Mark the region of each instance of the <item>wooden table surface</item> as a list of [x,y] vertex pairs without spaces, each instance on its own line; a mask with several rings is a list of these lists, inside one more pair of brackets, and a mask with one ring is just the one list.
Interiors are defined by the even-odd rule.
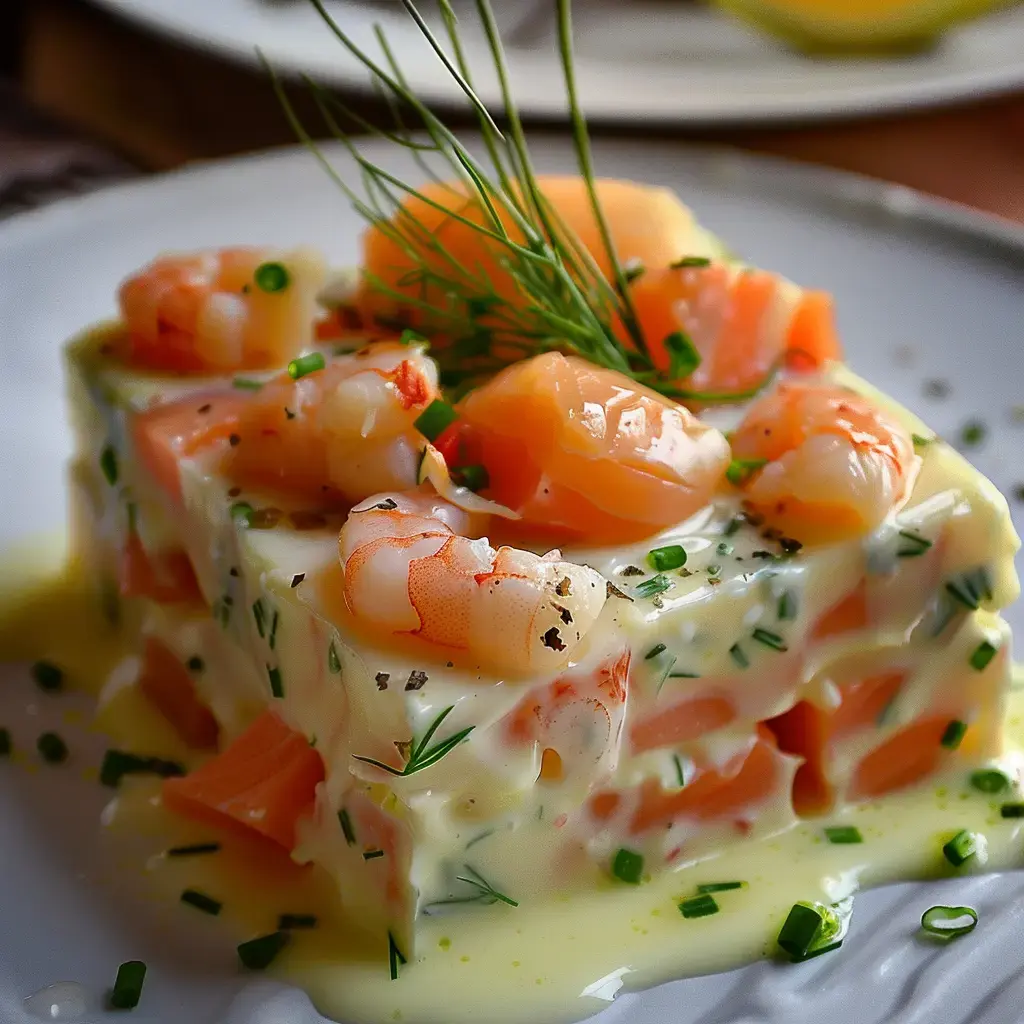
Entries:
[[[227,155],[294,141],[267,82],[255,73],[147,35],[77,0],[25,0],[22,86],[28,100],[145,170],[169,169],[194,160]],[[712,141],[849,169],[894,181],[1024,222],[1024,94],[936,111],[819,126],[670,133],[683,140]],[[382,118],[383,112],[365,97],[356,100],[370,119]],[[8,148],[0,145],[0,176]]]

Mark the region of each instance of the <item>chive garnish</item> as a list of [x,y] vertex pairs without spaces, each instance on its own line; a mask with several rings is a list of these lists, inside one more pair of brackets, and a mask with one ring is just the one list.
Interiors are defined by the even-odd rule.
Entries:
[[768,459],[738,459],[734,458],[730,462],[725,474],[727,481],[737,487],[741,487],[750,480],[753,474],[767,463]]
[[707,892],[684,900],[677,905],[684,918],[691,919],[705,917],[718,913],[720,908],[714,897]]
[[369,764],[395,776],[407,776],[427,768],[435,764],[466,739],[473,731],[475,726],[466,727],[447,739],[432,746],[427,746],[439,727],[454,709],[453,704],[439,713],[421,740],[410,745],[405,766],[401,769],[397,769],[378,760],[360,755],[353,755],[354,759]]
[[727,881],[729,882],[709,883],[699,884],[696,888],[698,894],[710,894],[741,889],[745,887],[746,883],[742,881]]
[[116,788],[125,774],[151,774],[166,778],[185,775],[185,768],[179,763],[154,757],[145,757],[114,749],[109,749],[104,756],[100,771],[100,781],[104,785]]
[[186,665],[187,669],[192,673],[200,673],[204,670],[205,666],[203,659],[197,655],[193,655],[187,660]]
[[638,598],[646,599],[655,597],[669,590],[672,586],[672,582],[665,575],[659,574],[643,581],[633,589]]
[[680,331],[674,331],[664,337],[662,344],[670,358],[669,375],[672,379],[678,381],[688,377],[701,365],[701,357],[693,342],[687,335]]
[[457,896],[437,901],[429,906],[436,906],[458,904],[471,904],[492,905],[500,902],[514,908],[519,908],[519,902],[499,891],[475,869],[470,864],[464,864],[465,875],[456,875],[456,880],[469,885],[472,889],[472,894],[468,896]]
[[488,470],[482,465],[469,465],[461,467],[454,471],[452,475],[456,483],[474,492],[478,492],[488,487],[490,482]]
[[657,643],[645,655],[645,660],[652,660],[667,650],[667,645],[663,643]]
[[127,1010],[134,1009],[140,1001],[147,969],[146,964],[141,961],[129,961],[121,964],[118,969],[113,987],[109,995],[109,1004],[112,1009]]
[[448,403],[440,399],[434,399],[417,418],[414,422],[414,427],[430,441],[436,440],[446,428],[452,424],[458,417],[456,410]]
[[631,283],[639,278],[646,272],[646,268],[642,262],[638,261],[634,261],[623,266],[623,272],[626,283]]
[[998,647],[986,640],[981,643],[971,654],[969,661],[970,666],[977,671],[983,671],[990,663],[998,651]]
[[119,472],[117,456],[114,448],[108,444],[103,449],[99,458],[99,464],[104,477],[110,486],[115,486],[118,480]]
[[232,519],[241,522],[246,526],[251,525],[251,518],[255,511],[253,507],[250,503],[243,501],[233,503],[230,507],[229,512]]
[[782,637],[777,634],[761,628],[755,628],[752,633],[752,639],[779,652],[785,652],[789,650]]
[[897,549],[897,557],[903,558],[916,557],[922,555],[934,545],[931,541],[909,530],[902,529],[898,531],[898,535],[902,540]]
[[722,555],[731,555],[735,547],[730,543],[723,541],[718,543],[716,550],[717,554]]
[[217,842],[207,842],[169,848],[166,852],[167,857],[184,857],[209,854],[219,852],[221,848],[221,844]]
[[278,923],[278,930],[283,931],[315,928],[318,923],[318,919],[316,915],[310,914],[296,914],[284,913],[279,916]]
[[706,571],[709,576],[717,576],[721,572],[722,566],[719,564],[710,564],[706,567]]
[[6,757],[10,755],[12,750],[12,743],[10,731],[6,728],[0,728],[0,757]]
[[40,735],[37,741],[37,750],[46,762],[53,764],[63,763],[67,758],[69,753],[66,743],[57,733],[47,732]]
[[265,612],[262,599],[257,599],[252,606],[252,612],[260,639],[265,637]]
[[961,441],[964,446],[972,447],[981,444],[987,434],[987,427],[981,420],[972,420],[965,423],[960,432]]
[[740,646],[738,642],[729,648],[729,653],[735,663],[741,668],[747,669],[750,663],[749,659],[744,650]]
[[686,552],[682,545],[676,544],[652,549],[648,552],[647,559],[652,568],[659,572],[668,571],[682,567],[686,563],[687,557]]
[[328,666],[331,673],[336,674],[340,674],[342,670],[341,663],[333,640],[328,647]]
[[825,827],[823,830],[826,837],[830,843],[839,845],[854,844],[861,844],[863,840],[860,830],[853,826],[837,826],[835,827]]
[[271,650],[274,650],[276,646],[276,637],[279,618],[279,613],[276,608],[274,611],[268,636],[268,645]]
[[61,690],[63,682],[63,672],[58,666],[46,661],[38,661],[32,665],[31,672],[32,678],[40,689],[51,692]]
[[381,849],[372,849],[363,852],[363,860],[366,861],[385,857],[385,852]]
[[181,894],[180,901],[212,916],[218,916],[223,906],[222,902],[194,889],[186,889]]
[[798,902],[791,909],[777,939],[778,944],[787,954],[796,959],[806,957],[823,930],[824,920],[820,912],[813,907]]
[[278,931],[252,939],[239,945],[236,950],[243,966],[251,970],[262,970],[268,967],[276,958],[289,941],[289,936],[287,932]]
[[388,934],[389,960],[389,968],[391,980],[397,980],[399,973],[399,966],[407,963],[406,957],[402,953],[397,944],[390,930]]
[[685,788],[686,782],[685,773],[683,763],[677,753],[672,755],[678,783],[680,788]]
[[284,695],[282,678],[280,668],[267,666],[267,670],[269,679],[272,696],[278,699],[282,699]]
[[941,848],[947,861],[955,867],[959,867],[976,854],[977,850],[977,838],[975,834],[966,830],[961,830]]
[[711,265],[711,261],[708,257],[694,256],[685,256],[668,264],[670,269],[706,268]]
[[911,435],[913,444],[915,448],[920,447],[924,447],[933,442],[934,437],[927,437],[915,433]]
[[953,720],[949,722],[944,731],[940,741],[943,747],[952,750],[956,750],[960,745],[968,728],[966,723],[959,720]]
[[348,846],[356,845],[356,838],[350,816],[347,810],[344,808],[338,812],[338,819]]
[[612,874],[621,881],[635,885],[640,883],[642,877],[644,862],[643,855],[625,848],[620,848],[615,855],[612,864]]
[[970,776],[970,783],[972,787],[980,792],[991,794],[1002,793],[1010,787],[1011,781],[1004,773],[996,769],[985,769],[972,772]]
[[921,928],[930,935],[950,940],[969,933],[974,930],[980,918],[974,908],[963,906],[951,906],[937,905],[926,910],[921,919]]
[[249,391],[259,391],[264,386],[262,382],[245,378],[236,377],[233,381],[233,386],[235,389]]
[[411,329],[407,328],[402,331],[398,340],[399,344],[406,346],[415,344],[420,345],[425,344],[429,344],[428,339],[421,334]]
[[1002,818],[1007,819],[1024,818],[1024,803],[1018,802],[1001,804],[1000,813]]
[[288,271],[280,262],[266,262],[259,265],[254,272],[254,281],[261,290],[268,293],[273,293],[285,290],[290,282],[290,276]]
[[310,374],[325,369],[326,363],[323,354],[319,352],[314,352],[303,355],[288,363],[287,371],[292,380],[298,380]]
[[786,591],[779,597],[777,607],[777,618],[781,621],[790,621],[796,618],[798,611],[798,602],[795,593],[791,591]]

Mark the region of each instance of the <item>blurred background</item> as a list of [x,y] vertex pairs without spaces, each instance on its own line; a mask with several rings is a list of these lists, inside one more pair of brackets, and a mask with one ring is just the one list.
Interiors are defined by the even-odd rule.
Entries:
[[[717,142],[868,173],[1024,222],[1024,6],[987,0],[576,0],[577,64],[583,101],[595,133]],[[5,0],[0,40],[0,216],[133,176],[294,141],[254,51],[258,45],[290,81],[295,103],[308,111],[308,96],[297,79],[307,72],[338,91],[369,123],[385,123],[388,112],[303,0]],[[522,109],[536,131],[561,132],[562,93],[555,54],[553,0],[495,0]],[[349,33],[372,42],[372,22],[384,23],[417,88],[464,124],[459,95],[410,25],[396,0],[326,0]],[[483,40],[467,29],[469,57],[482,53]],[[472,9],[470,0],[454,0],[457,11]],[[485,99],[493,83],[480,80]]]

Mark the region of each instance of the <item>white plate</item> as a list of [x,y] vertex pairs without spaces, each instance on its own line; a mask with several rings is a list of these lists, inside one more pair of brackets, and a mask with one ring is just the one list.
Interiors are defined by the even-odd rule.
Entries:
[[[885,59],[807,59],[709,9],[677,0],[577,0],[575,7],[578,79],[582,105],[590,118],[719,125],[799,118],[829,118],[930,104],[1010,90],[1024,82],[1024,8],[1006,10],[950,32],[934,50],[920,55]],[[306,0],[95,0],[102,5],[162,33],[252,65],[259,46],[276,66],[291,73],[307,73],[335,85],[365,87],[366,75],[326,29]],[[524,114],[563,117],[564,95],[550,15],[530,16],[531,8],[553,9],[550,0],[501,0],[493,4],[505,28],[515,94]],[[426,100],[463,103],[462,95],[395,0],[327,0],[339,23],[368,53],[379,54],[372,35],[372,22],[381,22],[414,89]],[[497,105],[497,89],[468,0],[458,0],[472,66],[478,70],[478,90],[488,104]]]
[[[743,156],[673,147],[598,144],[598,167],[607,175],[641,173],[645,179],[677,188],[705,222],[750,259],[837,294],[841,325],[853,365],[917,411],[950,438],[970,416],[983,415],[991,430],[975,461],[1006,490],[1024,479],[1024,429],[1009,413],[1023,399],[1019,329],[1024,320],[1024,231],[870,181]],[[59,363],[60,344],[72,331],[113,312],[117,280],[162,249],[236,243],[319,244],[338,261],[354,261],[359,223],[327,179],[304,152],[285,151],[157,178],[59,204],[0,226],[0,398],[5,426],[0,455],[0,544],[62,524],[62,461],[68,454]],[[233,941],[220,924],[132,898],[98,840],[102,787],[83,781],[79,770],[103,742],[61,718],[76,699],[34,692],[23,668],[6,668],[0,681],[0,720],[25,747],[52,720],[76,750],[72,764],[30,772],[0,762],[0,1022],[30,1024],[20,1005],[25,996],[60,979],[81,982],[98,998],[121,960],[143,958],[151,966],[143,1001],[131,1024],[312,1024],[319,1019],[302,994],[268,982],[253,983],[235,974]],[[842,951],[797,969],[762,963],[727,975],[681,982],[618,999],[599,1019],[600,1024],[1002,1024],[1020,1019],[1024,995],[1024,875],[1013,874],[922,885],[903,885],[859,896],[851,934]],[[914,940],[920,912],[935,902],[969,902],[979,909],[982,923],[973,935],[946,949]],[[551,144],[534,147],[541,169],[566,169],[566,151]],[[924,398],[922,382],[932,377],[949,380],[953,391],[944,401]],[[1024,627],[1018,607],[1010,615],[1016,630]],[[412,176],[399,159],[393,169]]]

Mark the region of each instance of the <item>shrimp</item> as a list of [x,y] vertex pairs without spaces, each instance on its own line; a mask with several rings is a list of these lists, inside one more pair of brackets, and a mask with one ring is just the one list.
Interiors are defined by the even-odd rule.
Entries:
[[338,537],[346,604],[356,623],[382,636],[413,635],[436,649],[438,658],[447,659],[452,651],[462,651],[497,672],[532,673],[559,668],[566,663],[598,618],[607,597],[606,580],[592,568],[561,561],[557,551],[544,556],[508,547],[492,548],[485,539],[471,540],[467,535],[475,518],[438,497],[421,492],[372,497],[352,510]]
[[119,291],[119,305],[126,329],[120,356],[133,367],[187,374],[259,369],[284,365],[313,340],[317,296],[327,269],[320,255],[307,250],[280,252],[258,248],[234,248],[160,257],[124,281]]
[[640,539],[688,518],[709,503],[729,462],[729,447],[722,433],[701,423],[690,411],[616,372],[600,368],[581,359],[550,352],[512,366],[467,397],[460,407],[469,454],[487,468],[490,486],[487,496],[520,514],[523,526],[546,536],[601,543]]
[[829,382],[786,382],[753,404],[731,440],[734,456],[742,460],[767,460],[763,467],[754,471],[742,486],[748,504],[775,527],[805,543],[837,541],[867,534],[907,499],[919,465],[910,434],[896,418],[865,397]]
[[831,297],[825,293],[805,291],[775,273],[743,267],[734,263],[716,262],[711,265],[647,270],[631,284],[630,293],[637,320],[656,366],[667,371],[671,362],[664,343],[667,337],[679,331],[692,341],[701,357],[700,366],[681,385],[694,391],[742,392],[759,385],[786,354],[801,368],[817,368],[825,362],[841,358],[841,350],[833,320]]
[[424,440],[414,426],[416,418],[439,393],[436,367],[420,347],[381,342],[330,363],[323,369],[294,380],[286,374],[268,383],[245,404],[234,430],[237,440],[229,452],[225,471],[240,484],[282,491],[313,501],[357,501],[381,490],[413,488]]

